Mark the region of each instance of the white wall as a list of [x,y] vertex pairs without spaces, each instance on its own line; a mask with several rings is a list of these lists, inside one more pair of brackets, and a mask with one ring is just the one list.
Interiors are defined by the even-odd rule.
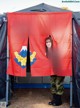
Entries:
[[62,3],[62,0],[0,0],[0,13],[9,12],[11,12],[19,10],[32,6],[36,5],[40,3],[46,3],[50,5],[60,7],[60,8],[63,7],[68,7],[69,10],[78,11],[80,11],[80,1],[78,4],[77,2],[71,3],[73,2],[69,3]]

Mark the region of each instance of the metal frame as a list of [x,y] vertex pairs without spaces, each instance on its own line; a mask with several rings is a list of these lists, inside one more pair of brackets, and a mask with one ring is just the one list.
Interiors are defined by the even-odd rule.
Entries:
[[[9,102],[9,76],[10,75],[6,74],[6,108],[8,106]],[[7,40],[7,68],[8,68],[9,56],[9,48],[8,41],[8,37]]]
[[[73,106],[73,83],[72,76],[70,78],[70,108],[74,107]],[[72,73],[73,75],[73,21],[74,19],[72,17]]]
[[72,77],[70,77],[70,108],[74,107],[73,106],[73,92],[72,87],[73,89],[72,82]]

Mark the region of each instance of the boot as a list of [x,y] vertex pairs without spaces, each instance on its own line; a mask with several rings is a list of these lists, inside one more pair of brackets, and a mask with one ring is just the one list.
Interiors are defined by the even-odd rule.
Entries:
[[57,94],[53,94],[53,96],[52,100],[48,103],[49,105],[53,105],[55,101],[55,95]]
[[57,93],[54,98],[55,101],[54,102],[52,105],[54,106],[58,106],[62,104],[62,102],[61,95],[57,95]]

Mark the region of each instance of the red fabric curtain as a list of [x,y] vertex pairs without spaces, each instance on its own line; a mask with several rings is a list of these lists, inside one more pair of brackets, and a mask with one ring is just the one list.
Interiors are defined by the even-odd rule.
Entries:
[[[32,19],[30,23],[31,27],[30,36],[30,46],[31,52],[37,52],[35,53],[36,57],[35,55],[36,60],[34,64],[31,64],[31,72],[32,76],[46,76],[50,75],[67,76],[71,76],[72,74],[72,13],[70,12],[66,12],[62,13],[36,13],[31,15],[31,17]],[[45,46],[45,39],[50,35],[51,35],[53,40],[54,46],[52,47],[57,47],[59,58],[60,56],[60,62],[59,60],[60,67],[57,66],[57,70],[56,73],[45,54],[46,53]],[[33,57],[34,59],[34,55],[33,53]]]
[[8,74],[16,76],[26,76],[26,67],[27,57],[27,53],[28,37],[28,24],[29,26],[28,22],[29,23],[28,21],[29,17],[28,19],[27,15],[18,14],[14,13],[10,13],[6,16],[8,16],[8,37],[9,43],[10,59],[9,64],[7,72]]
[[[30,51],[30,56],[31,74],[33,76],[48,76],[52,75],[67,76],[71,76],[72,74],[72,13],[70,12],[48,13],[44,13],[41,12],[37,13],[14,13],[8,14],[8,36],[9,40],[10,56],[10,60],[7,73],[12,75],[19,76],[26,76],[26,68],[25,64],[27,60],[27,49],[28,37],[29,35]],[[60,59],[59,64],[60,62],[60,68],[58,67],[57,66],[58,70],[56,73],[55,71],[49,60],[46,56],[45,54],[46,52],[45,43],[45,39],[50,35],[51,35],[53,40],[54,45],[53,47],[57,48],[59,57]]]

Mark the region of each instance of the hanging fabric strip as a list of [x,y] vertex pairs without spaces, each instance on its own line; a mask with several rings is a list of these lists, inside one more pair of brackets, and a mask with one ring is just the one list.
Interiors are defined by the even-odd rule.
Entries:
[[27,54],[28,38],[28,19],[29,19],[27,15],[23,14],[13,13],[9,13],[7,14],[8,18],[8,35],[9,43],[10,55],[10,59],[8,68],[7,73],[11,75],[18,76],[26,76],[26,70],[27,58]]

